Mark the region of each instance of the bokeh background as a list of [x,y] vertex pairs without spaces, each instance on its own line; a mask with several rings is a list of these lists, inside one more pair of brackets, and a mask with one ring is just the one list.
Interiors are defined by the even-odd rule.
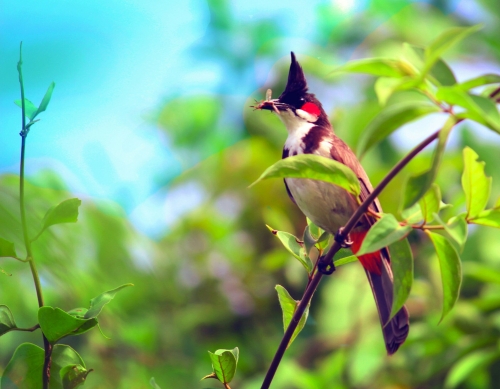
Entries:
[[[240,347],[240,360],[233,388],[258,388],[282,334],[282,320],[274,286],[282,283],[298,300],[307,280],[300,264],[289,255],[264,225],[302,235],[305,219],[289,200],[280,179],[247,188],[261,172],[279,158],[286,133],[279,121],[267,112],[254,112],[249,106],[271,87],[276,97],[284,88],[291,49],[304,67],[310,85],[331,116],[338,135],[355,149],[361,130],[380,109],[370,76],[330,76],[331,70],[351,59],[378,56],[400,57],[403,42],[424,46],[446,28],[483,23],[484,28],[445,55],[460,81],[485,73],[500,73],[500,4],[497,0],[425,1],[394,0],[270,1],[193,0],[189,1],[53,1],[49,3],[30,0],[0,3],[0,236],[15,241],[19,252],[23,253],[17,195],[21,116],[13,100],[20,98],[16,69],[22,40],[26,97],[38,104],[51,81],[57,82],[52,101],[28,136],[27,162],[28,183],[27,191],[31,230],[35,232],[48,207],[75,195],[83,200],[78,223],[51,227],[34,245],[47,303],[67,310],[83,305],[103,291],[131,281],[135,286],[120,293],[99,318],[107,340],[96,329],[83,336],[66,339],[93,369],[85,386],[91,388],[147,388],[152,375],[162,388],[217,388],[217,382],[198,381],[211,371],[207,350]],[[273,388],[306,388],[496,388],[500,387],[500,235],[497,229],[473,228],[462,256],[465,274],[460,300],[452,313],[440,324],[440,278],[437,260],[426,238],[416,232],[411,238],[417,275],[408,305],[413,321],[408,341],[394,357],[386,357],[375,307],[363,271],[358,264],[347,265],[322,283],[315,297],[307,325],[282,361]],[[463,208],[464,197],[460,189],[461,149],[469,144],[486,163],[486,174],[493,176],[492,202],[500,194],[499,137],[483,128],[465,124],[455,129],[438,179],[445,202],[455,204],[450,213]],[[0,264],[6,274],[0,274],[0,303],[10,307],[20,327],[33,326],[37,305],[31,276],[26,265],[5,259]],[[368,153],[362,162],[375,184],[408,149],[436,128],[443,119],[437,115],[407,126]],[[405,177],[429,165],[430,152],[419,157],[382,194],[381,201],[386,212],[398,212]],[[0,338],[0,373],[17,345],[25,340],[40,344],[40,333],[10,333]],[[388,104],[407,96],[396,95]]]

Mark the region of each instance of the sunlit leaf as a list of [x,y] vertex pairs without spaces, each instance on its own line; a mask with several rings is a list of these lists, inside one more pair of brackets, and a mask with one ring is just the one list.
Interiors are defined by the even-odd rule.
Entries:
[[409,89],[414,88],[417,84],[413,78],[407,77],[400,79],[388,77],[381,77],[376,80],[374,88],[380,105],[385,106],[388,100],[395,92]]
[[478,369],[487,367],[500,358],[500,353],[497,349],[486,350],[482,349],[467,354],[454,363],[450,370],[445,381],[445,389],[454,389],[470,376]]
[[471,79],[463,82],[457,85],[459,88],[465,91],[469,91],[471,89],[481,86],[491,84],[500,83],[500,75],[494,74],[486,74]]
[[17,257],[17,256],[14,243],[9,241],[2,238],[0,238],[0,257]]
[[417,202],[428,191],[435,179],[442,160],[449,134],[456,123],[456,119],[454,117],[450,116],[440,131],[438,138],[438,143],[434,153],[431,168],[428,170],[410,177],[407,183],[404,195],[403,209],[407,209]]
[[216,351],[213,353],[209,352],[210,357],[212,361],[212,365],[215,373],[218,379],[223,383],[230,383],[234,377],[236,371],[239,351],[237,347],[232,350],[225,350],[221,349]]
[[134,284],[128,283],[109,291],[103,293],[95,298],[91,299],[89,308],[84,317],[86,319],[96,318],[100,313],[105,305],[109,303],[115,296],[118,292],[125,288],[133,285]]
[[456,251],[462,252],[464,246],[467,238],[468,228],[467,223],[465,219],[466,214],[463,214],[450,218],[447,223],[443,222],[439,216],[435,213],[435,220],[440,224],[453,240],[456,244],[458,250]]
[[17,328],[14,318],[9,308],[5,305],[0,305],[0,336],[1,336],[6,333],[15,328]]
[[457,114],[457,117],[471,119],[497,132],[500,132],[500,115],[495,104],[491,99],[481,96],[475,95],[468,93],[457,86],[451,87],[440,87],[436,93],[437,98],[451,105],[457,105],[465,109],[467,111]]
[[410,293],[413,281],[413,256],[408,239],[404,239],[397,241],[390,245],[389,249],[391,257],[391,266],[394,278],[393,289],[394,295],[392,308],[390,317],[392,318],[403,306],[407,299]]
[[406,209],[405,209],[401,212],[401,216],[402,218],[406,223],[413,224],[423,221],[424,217],[423,217],[421,208],[419,204],[415,204],[410,207]]
[[287,232],[275,230],[268,226],[267,227],[281,242],[286,249],[288,251],[302,264],[308,273],[310,273],[312,269],[312,263],[304,247],[300,244],[298,239],[293,235]]
[[383,58],[369,58],[367,59],[355,60],[347,62],[347,63],[334,70],[331,74],[342,73],[340,72],[361,73],[370,74],[375,76],[392,77],[402,77],[406,75],[408,71],[402,61]]
[[38,389],[42,388],[42,372],[44,360],[44,350],[36,345],[29,343],[23,343],[18,346],[5,369],[1,378],[1,389]]
[[264,179],[273,178],[283,178],[287,177],[300,178],[308,178],[328,182],[343,188],[353,195],[358,196],[360,192],[360,185],[357,176],[345,165],[329,158],[311,154],[302,154],[283,159],[270,166],[251,186],[253,186]]
[[455,304],[458,298],[462,279],[461,262],[457,253],[453,246],[446,237],[429,231],[427,230],[426,232],[430,238],[436,251],[440,264],[443,293],[443,302],[442,313],[440,321],[448,314]]
[[[279,301],[283,314],[283,318],[284,331],[285,333],[291,321],[299,303],[299,301],[294,300],[288,292],[284,287],[277,284],[275,288],[278,294]],[[305,325],[308,316],[309,310],[309,304],[308,304],[293,334],[287,347],[289,347],[297,336],[301,331]]]
[[474,218],[469,220],[471,223],[481,225],[497,228],[500,228],[500,209],[493,209],[489,210],[486,210],[481,212]]
[[[456,79],[451,69],[442,59],[438,59],[434,64],[428,73],[427,78],[436,85],[440,86],[443,85],[452,85],[456,84]],[[423,70],[425,66],[424,64],[425,60],[425,49],[421,47],[416,46],[405,43],[404,46],[405,52],[409,59],[411,63],[415,65],[418,69]]]
[[63,223],[73,223],[77,222],[78,214],[78,209],[81,204],[81,200],[76,198],[72,198],[64,201],[57,205],[50,208],[46,213],[42,221],[42,229],[45,229],[52,225]]
[[422,198],[420,199],[419,203],[424,220],[427,222],[431,222],[434,218],[434,214],[439,212],[441,201],[441,194],[439,186],[434,183],[432,185]]
[[359,251],[355,253],[358,256],[377,251],[398,241],[405,237],[412,230],[412,226],[401,226],[393,214],[384,214],[370,229],[364,239]]
[[429,114],[439,112],[439,108],[433,105],[423,102],[411,101],[413,102],[402,102],[397,104],[393,104],[386,107],[370,122],[363,132],[357,147],[358,156],[362,156],[368,150],[376,144],[388,136],[403,125]]
[[485,209],[490,195],[491,189],[492,178],[486,176],[484,170],[485,162],[478,162],[479,155],[469,147],[465,147],[463,150],[464,168],[462,176],[462,186],[465,193],[466,201],[467,217],[472,219],[479,215],[479,213]]
[[[34,117],[35,113],[36,113],[38,108],[29,100],[25,98],[24,100],[25,102],[25,116],[29,118],[31,121]],[[22,100],[19,99],[14,101],[15,104],[22,108]]]
[[424,69],[422,73],[424,75],[430,70],[438,59],[449,49],[454,45],[466,38],[466,37],[482,28],[481,24],[470,27],[454,27],[445,31],[430,43],[425,50],[425,57],[426,57]]

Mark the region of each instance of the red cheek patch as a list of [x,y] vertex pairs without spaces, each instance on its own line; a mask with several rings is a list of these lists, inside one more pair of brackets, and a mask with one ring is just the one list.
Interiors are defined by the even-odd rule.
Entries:
[[320,108],[315,104],[311,102],[306,102],[300,109],[302,110],[318,117],[320,116],[321,112]]

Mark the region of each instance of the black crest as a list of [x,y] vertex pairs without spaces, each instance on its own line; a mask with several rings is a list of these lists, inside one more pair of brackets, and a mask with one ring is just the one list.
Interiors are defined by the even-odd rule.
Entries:
[[291,51],[291,63],[286,87],[283,93],[281,94],[280,99],[286,95],[302,95],[306,93],[308,88],[306,80],[302,69],[300,65],[296,59],[295,54]]

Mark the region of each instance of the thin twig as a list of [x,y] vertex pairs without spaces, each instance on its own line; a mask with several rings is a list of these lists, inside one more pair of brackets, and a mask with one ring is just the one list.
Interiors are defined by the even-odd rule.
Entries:
[[495,98],[499,93],[500,95],[500,87],[498,87],[498,88],[494,90],[494,91],[490,93],[489,97],[491,98]]
[[18,331],[33,332],[41,327],[39,326],[41,325],[37,324],[32,327],[28,328],[21,328],[15,327],[17,328],[13,328],[9,331]]
[[[299,303],[290,323],[287,328],[264,379],[261,389],[268,389],[270,385],[293,334],[306,308],[309,304],[321,280],[323,274],[319,271],[314,274],[307,287],[302,298]],[[365,200],[351,217],[342,230],[342,235],[345,239],[350,232],[380,193],[388,184],[413,158],[438,137],[440,130],[438,130],[419,144],[409,153],[390,171]],[[323,263],[328,264],[332,263],[333,257],[340,249],[342,245],[335,240],[332,246],[326,255],[320,259]]]

